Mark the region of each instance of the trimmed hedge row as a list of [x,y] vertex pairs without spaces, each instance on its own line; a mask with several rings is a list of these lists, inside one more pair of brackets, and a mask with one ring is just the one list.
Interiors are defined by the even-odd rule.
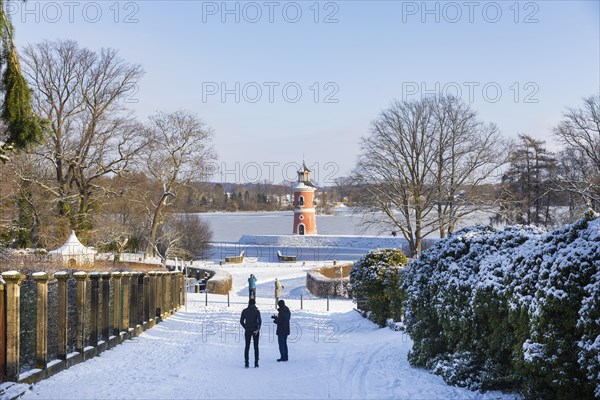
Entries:
[[585,217],[572,224],[546,234],[537,228],[513,227],[498,231],[489,227],[478,227],[461,230],[423,253],[421,257],[408,265],[403,273],[401,287],[406,292],[405,309],[405,324],[414,343],[408,359],[413,366],[424,367],[443,377],[448,383],[480,390],[496,389],[518,391],[526,398],[592,399],[600,396],[600,217],[590,211]]

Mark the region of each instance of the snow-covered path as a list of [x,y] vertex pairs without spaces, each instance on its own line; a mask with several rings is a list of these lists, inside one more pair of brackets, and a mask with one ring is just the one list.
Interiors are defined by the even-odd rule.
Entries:
[[[265,287],[257,293],[267,295],[268,281],[276,275],[289,284],[285,290],[289,295],[288,302],[292,311],[292,323],[289,344],[290,362],[277,364],[278,353],[277,342],[270,316],[274,311],[273,298],[259,297],[258,304],[264,321],[260,342],[260,367],[245,369],[243,365],[243,337],[239,325],[239,315],[245,304],[244,281],[249,270],[230,270],[235,277],[231,308],[225,302],[204,306],[204,294],[190,294],[187,307],[138,337],[103,353],[98,357],[73,367],[35,385],[22,399],[245,399],[323,399],[327,398],[350,399],[476,399],[513,398],[496,393],[481,394],[446,385],[440,378],[422,370],[411,368],[406,360],[411,341],[405,334],[385,328],[380,329],[354,311],[352,302],[343,300],[331,301],[332,313],[326,312],[323,300],[307,300],[304,304],[307,309],[299,310],[299,302],[292,294],[301,292],[302,280],[297,278],[299,271],[254,268],[259,280]],[[298,287],[288,286],[297,283]]]
[[204,308],[200,295],[190,301],[187,312],[181,311],[137,338],[35,385],[23,398],[28,399],[93,399],[100,398],[123,399],[186,399],[199,398],[222,399],[257,398],[287,398],[310,399],[339,398],[378,399],[387,398],[434,399],[497,398],[497,394],[482,395],[462,389],[448,386],[439,378],[421,370],[410,368],[405,360],[410,344],[409,339],[401,333],[378,328],[354,311],[333,314],[293,310],[294,324],[290,338],[290,362],[277,364],[278,354],[276,340],[268,312],[262,312],[265,323],[261,339],[260,368],[243,369],[243,340],[238,329],[240,305]]

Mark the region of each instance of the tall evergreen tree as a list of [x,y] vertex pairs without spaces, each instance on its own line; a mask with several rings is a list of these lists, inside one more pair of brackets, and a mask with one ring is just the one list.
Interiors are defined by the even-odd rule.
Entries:
[[552,198],[551,179],[556,169],[556,161],[553,154],[547,151],[544,142],[522,134],[519,138],[519,142],[511,152],[509,160],[510,164],[508,169],[502,177],[502,190],[500,201],[501,208],[496,220],[501,222],[543,226],[551,226],[554,222],[550,210]]
[[33,112],[31,105],[31,92],[22,73],[19,61],[19,57],[14,44],[14,30],[6,10],[8,1],[0,0],[0,35],[2,43],[2,52],[0,58],[0,69],[2,73],[2,84],[0,91],[3,96],[2,108],[0,115],[4,126],[0,133],[0,159],[4,162],[8,161],[7,151],[18,149],[23,149],[42,140],[44,135],[44,121]]

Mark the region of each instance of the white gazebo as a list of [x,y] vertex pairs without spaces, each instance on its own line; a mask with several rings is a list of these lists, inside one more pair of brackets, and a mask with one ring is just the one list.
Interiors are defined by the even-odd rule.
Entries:
[[48,252],[48,254],[53,256],[57,259],[62,261],[65,267],[74,268],[83,264],[94,262],[96,251],[94,248],[84,246],[77,237],[73,230],[66,242],[59,248]]

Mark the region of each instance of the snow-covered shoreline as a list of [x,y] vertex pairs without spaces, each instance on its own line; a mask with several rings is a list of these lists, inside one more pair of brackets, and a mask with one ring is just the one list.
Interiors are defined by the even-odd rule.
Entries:
[[246,234],[241,236],[238,243],[243,244],[283,246],[295,247],[318,246],[324,247],[327,246],[350,247],[370,250],[376,248],[402,248],[407,246],[407,242],[405,238],[397,237],[361,236],[353,235],[308,235],[304,236],[296,235],[250,235]]

